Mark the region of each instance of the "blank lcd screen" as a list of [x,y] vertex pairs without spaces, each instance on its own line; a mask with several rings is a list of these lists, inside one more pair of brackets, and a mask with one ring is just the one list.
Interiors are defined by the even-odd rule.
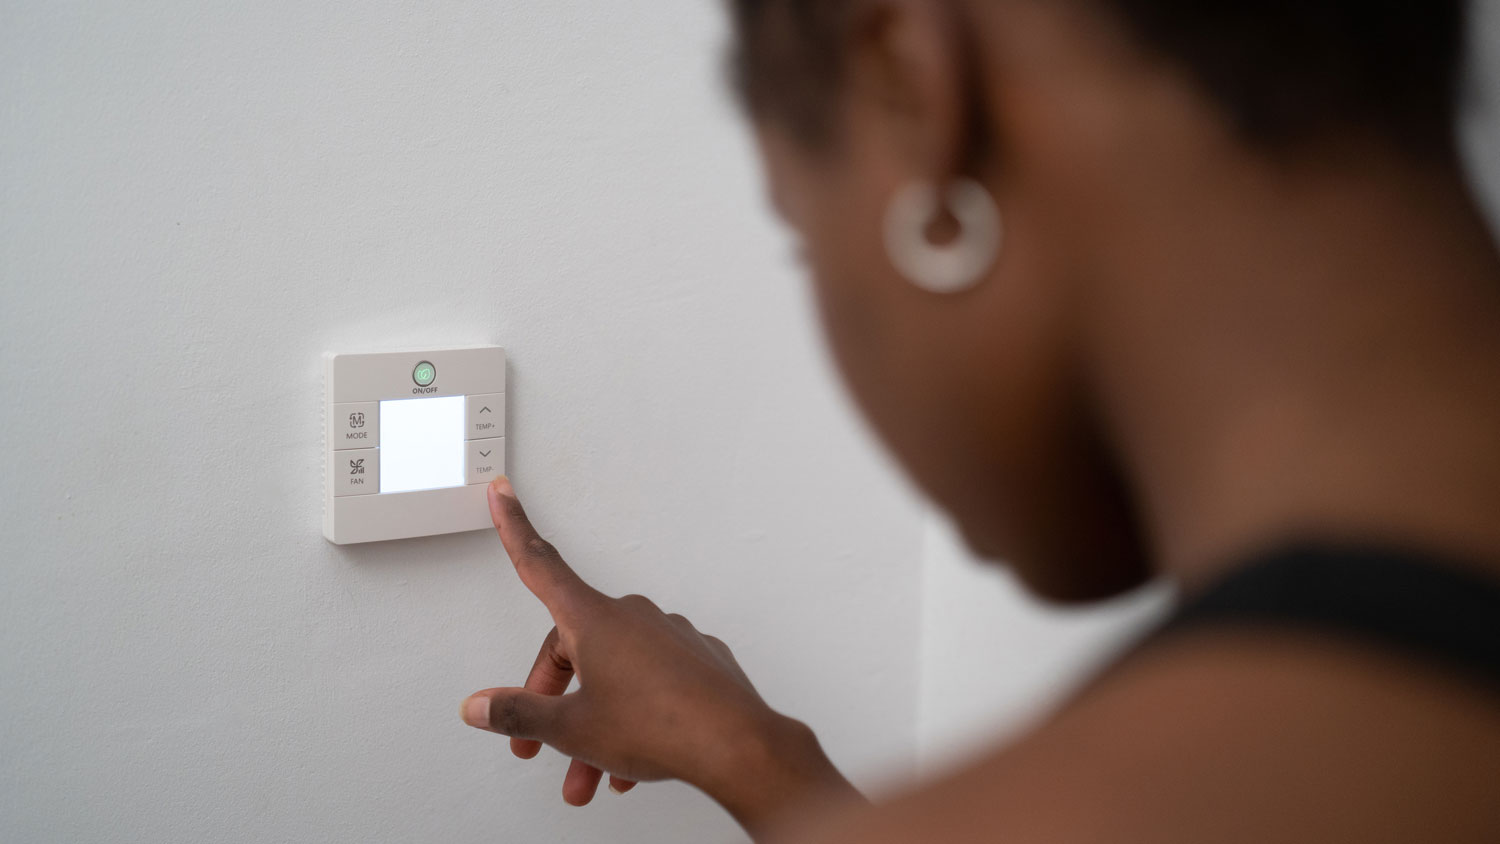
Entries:
[[464,486],[465,482],[465,444],[466,400],[464,396],[387,401],[380,402],[380,494],[399,493]]

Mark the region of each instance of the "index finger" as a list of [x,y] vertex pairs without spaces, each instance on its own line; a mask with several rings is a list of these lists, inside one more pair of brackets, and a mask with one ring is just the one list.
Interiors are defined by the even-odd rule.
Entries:
[[579,577],[562,558],[554,546],[539,535],[527,516],[508,479],[503,476],[493,480],[488,489],[488,499],[492,518],[500,538],[522,582],[548,609],[555,621],[561,621],[579,601],[599,594]]

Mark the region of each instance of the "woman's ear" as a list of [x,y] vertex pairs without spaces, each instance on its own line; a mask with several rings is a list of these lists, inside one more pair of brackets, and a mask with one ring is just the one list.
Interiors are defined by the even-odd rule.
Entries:
[[980,83],[965,14],[960,4],[946,0],[855,0],[846,32],[846,101],[849,132],[863,144],[875,144],[901,180],[921,179],[940,185],[960,176],[977,156],[975,146],[982,124]]

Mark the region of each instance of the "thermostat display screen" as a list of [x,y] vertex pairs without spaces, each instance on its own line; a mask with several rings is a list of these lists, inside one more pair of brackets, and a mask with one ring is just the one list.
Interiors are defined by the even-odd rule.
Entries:
[[466,400],[464,396],[384,401],[380,402],[379,482],[381,494],[411,492],[464,486],[466,482]]

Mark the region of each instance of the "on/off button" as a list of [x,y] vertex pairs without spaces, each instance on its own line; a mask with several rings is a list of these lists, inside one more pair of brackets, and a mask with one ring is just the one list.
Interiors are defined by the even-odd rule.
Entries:
[[422,361],[414,367],[412,376],[414,382],[419,387],[426,388],[433,384],[437,375],[435,367],[431,362],[426,361]]

